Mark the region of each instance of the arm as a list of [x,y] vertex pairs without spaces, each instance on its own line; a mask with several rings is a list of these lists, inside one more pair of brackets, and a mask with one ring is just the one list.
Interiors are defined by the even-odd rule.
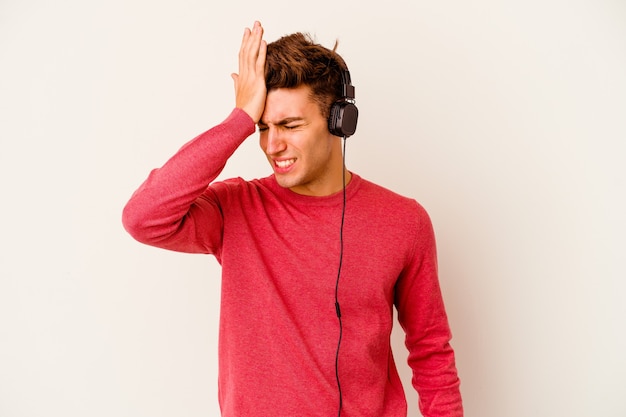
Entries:
[[122,218],[125,229],[138,241],[150,245],[172,250],[195,253],[213,253],[219,243],[221,235],[221,215],[217,203],[203,196],[210,182],[218,176],[227,160],[248,135],[254,133],[254,125],[246,113],[236,108],[224,122],[197,137],[185,145],[160,168],[153,170],[145,181],[134,193],[124,208]]
[[463,417],[463,410],[455,361],[454,353],[450,344],[451,335],[438,280],[435,240],[431,222],[425,210],[419,205],[419,218],[415,250],[412,258],[400,277],[396,286],[396,304],[398,311],[398,319],[406,334],[405,343],[409,351],[408,362],[413,371],[412,382],[420,397],[420,409],[424,417]]
[[266,44],[262,39],[263,29],[259,23],[255,22],[253,29],[245,29],[239,56],[239,74],[233,74],[237,107],[224,122],[202,134],[186,144],[160,168],[152,171],[147,179],[132,196],[124,209],[122,219],[125,229],[138,241],[163,248],[187,252],[214,253],[221,239],[221,214],[216,202],[211,199],[207,187],[221,172],[228,159],[245,139],[254,132],[254,125],[260,118],[264,108],[266,93],[264,74]]

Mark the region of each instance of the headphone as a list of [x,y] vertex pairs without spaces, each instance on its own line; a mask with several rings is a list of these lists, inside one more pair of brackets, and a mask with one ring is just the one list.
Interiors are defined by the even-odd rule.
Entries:
[[354,103],[355,93],[355,88],[351,84],[350,74],[348,69],[342,69],[341,73],[342,89],[341,98],[332,104],[328,120],[328,128],[331,134],[338,136],[343,138],[343,165],[343,203],[341,216],[339,264],[337,274],[334,297],[336,313],[339,325],[339,334],[335,359],[335,373],[339,398],[338,417],[341,417],[343,406],[343,394],[340,382],[339,367],[339,355],[343,334],[343,324],[338,296],[339,282],[342,268],[344,247],[343,238],[343,233],[346,205],[345,150],[346,138],[354,134],[357,126],[358,110]]
[[354,134],[357,126],[358,110],[354,103],[355,93],[355,87],[351,85],[351,79],[348,69],[341,70],[342,82],[342,97],[331,106],[328,122],[329,131],[334,135],[346,138]]

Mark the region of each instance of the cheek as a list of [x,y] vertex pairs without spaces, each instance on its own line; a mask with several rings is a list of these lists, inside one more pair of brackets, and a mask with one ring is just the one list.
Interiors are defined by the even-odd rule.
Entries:
[[267,147],[267,135],[263,134],[264,133],[259,133],[259,146],[264,153]]
[[317,158],[322,158],[330,154],[332,147],[332,136],[329,135],[326,125],[318,126],[307,133],[304,137],[300,138],[300,142],[302,150],[306,149],[307,154],[313,155]]
[[329,148],[325,142],[319,139],[318,141],[311,143],[306,152],[307,160],[311,167],[320,167],[326,165],[330,158],[330,152]]

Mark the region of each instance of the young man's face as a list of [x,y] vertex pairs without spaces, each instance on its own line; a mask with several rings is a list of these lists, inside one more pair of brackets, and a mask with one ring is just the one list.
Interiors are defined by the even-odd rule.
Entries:
[[260,145],[272,167],[277,181],[280,185],[300,194],[319,196],[328,195],[341,190],[343,183],[342,174],[343,164],[340,138],[331,134],[328,129],[327,119],[322,115],[318,104],[311,99],[309,86],[302,86],[292,89],[272,89],[267,95],[264,112],[259,122],[260,138]]

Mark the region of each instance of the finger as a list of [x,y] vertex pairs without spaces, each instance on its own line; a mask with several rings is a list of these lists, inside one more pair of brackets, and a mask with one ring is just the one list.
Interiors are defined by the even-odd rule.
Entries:
[[244,32],[244,33],[242,37],[242,41],[240,46],[239,55],[239,73],[243,72],[242,71],[242,65],[244,62],[245,58],[247,54],[247,49],[251,33],[250,29],[246,28],[245,27]]
[[263,29],[260,23],[256,21],[251,31],[246,31],[242,52],[243,56],[243,64],[250,70],[255,70],[258,57],[263,34]]
[[267,49],[267,44],[265,40],[262,40],[259,49],[259,51],[256,63],[256,70],[258,74],[264,74],[265,70],[265,65]]

